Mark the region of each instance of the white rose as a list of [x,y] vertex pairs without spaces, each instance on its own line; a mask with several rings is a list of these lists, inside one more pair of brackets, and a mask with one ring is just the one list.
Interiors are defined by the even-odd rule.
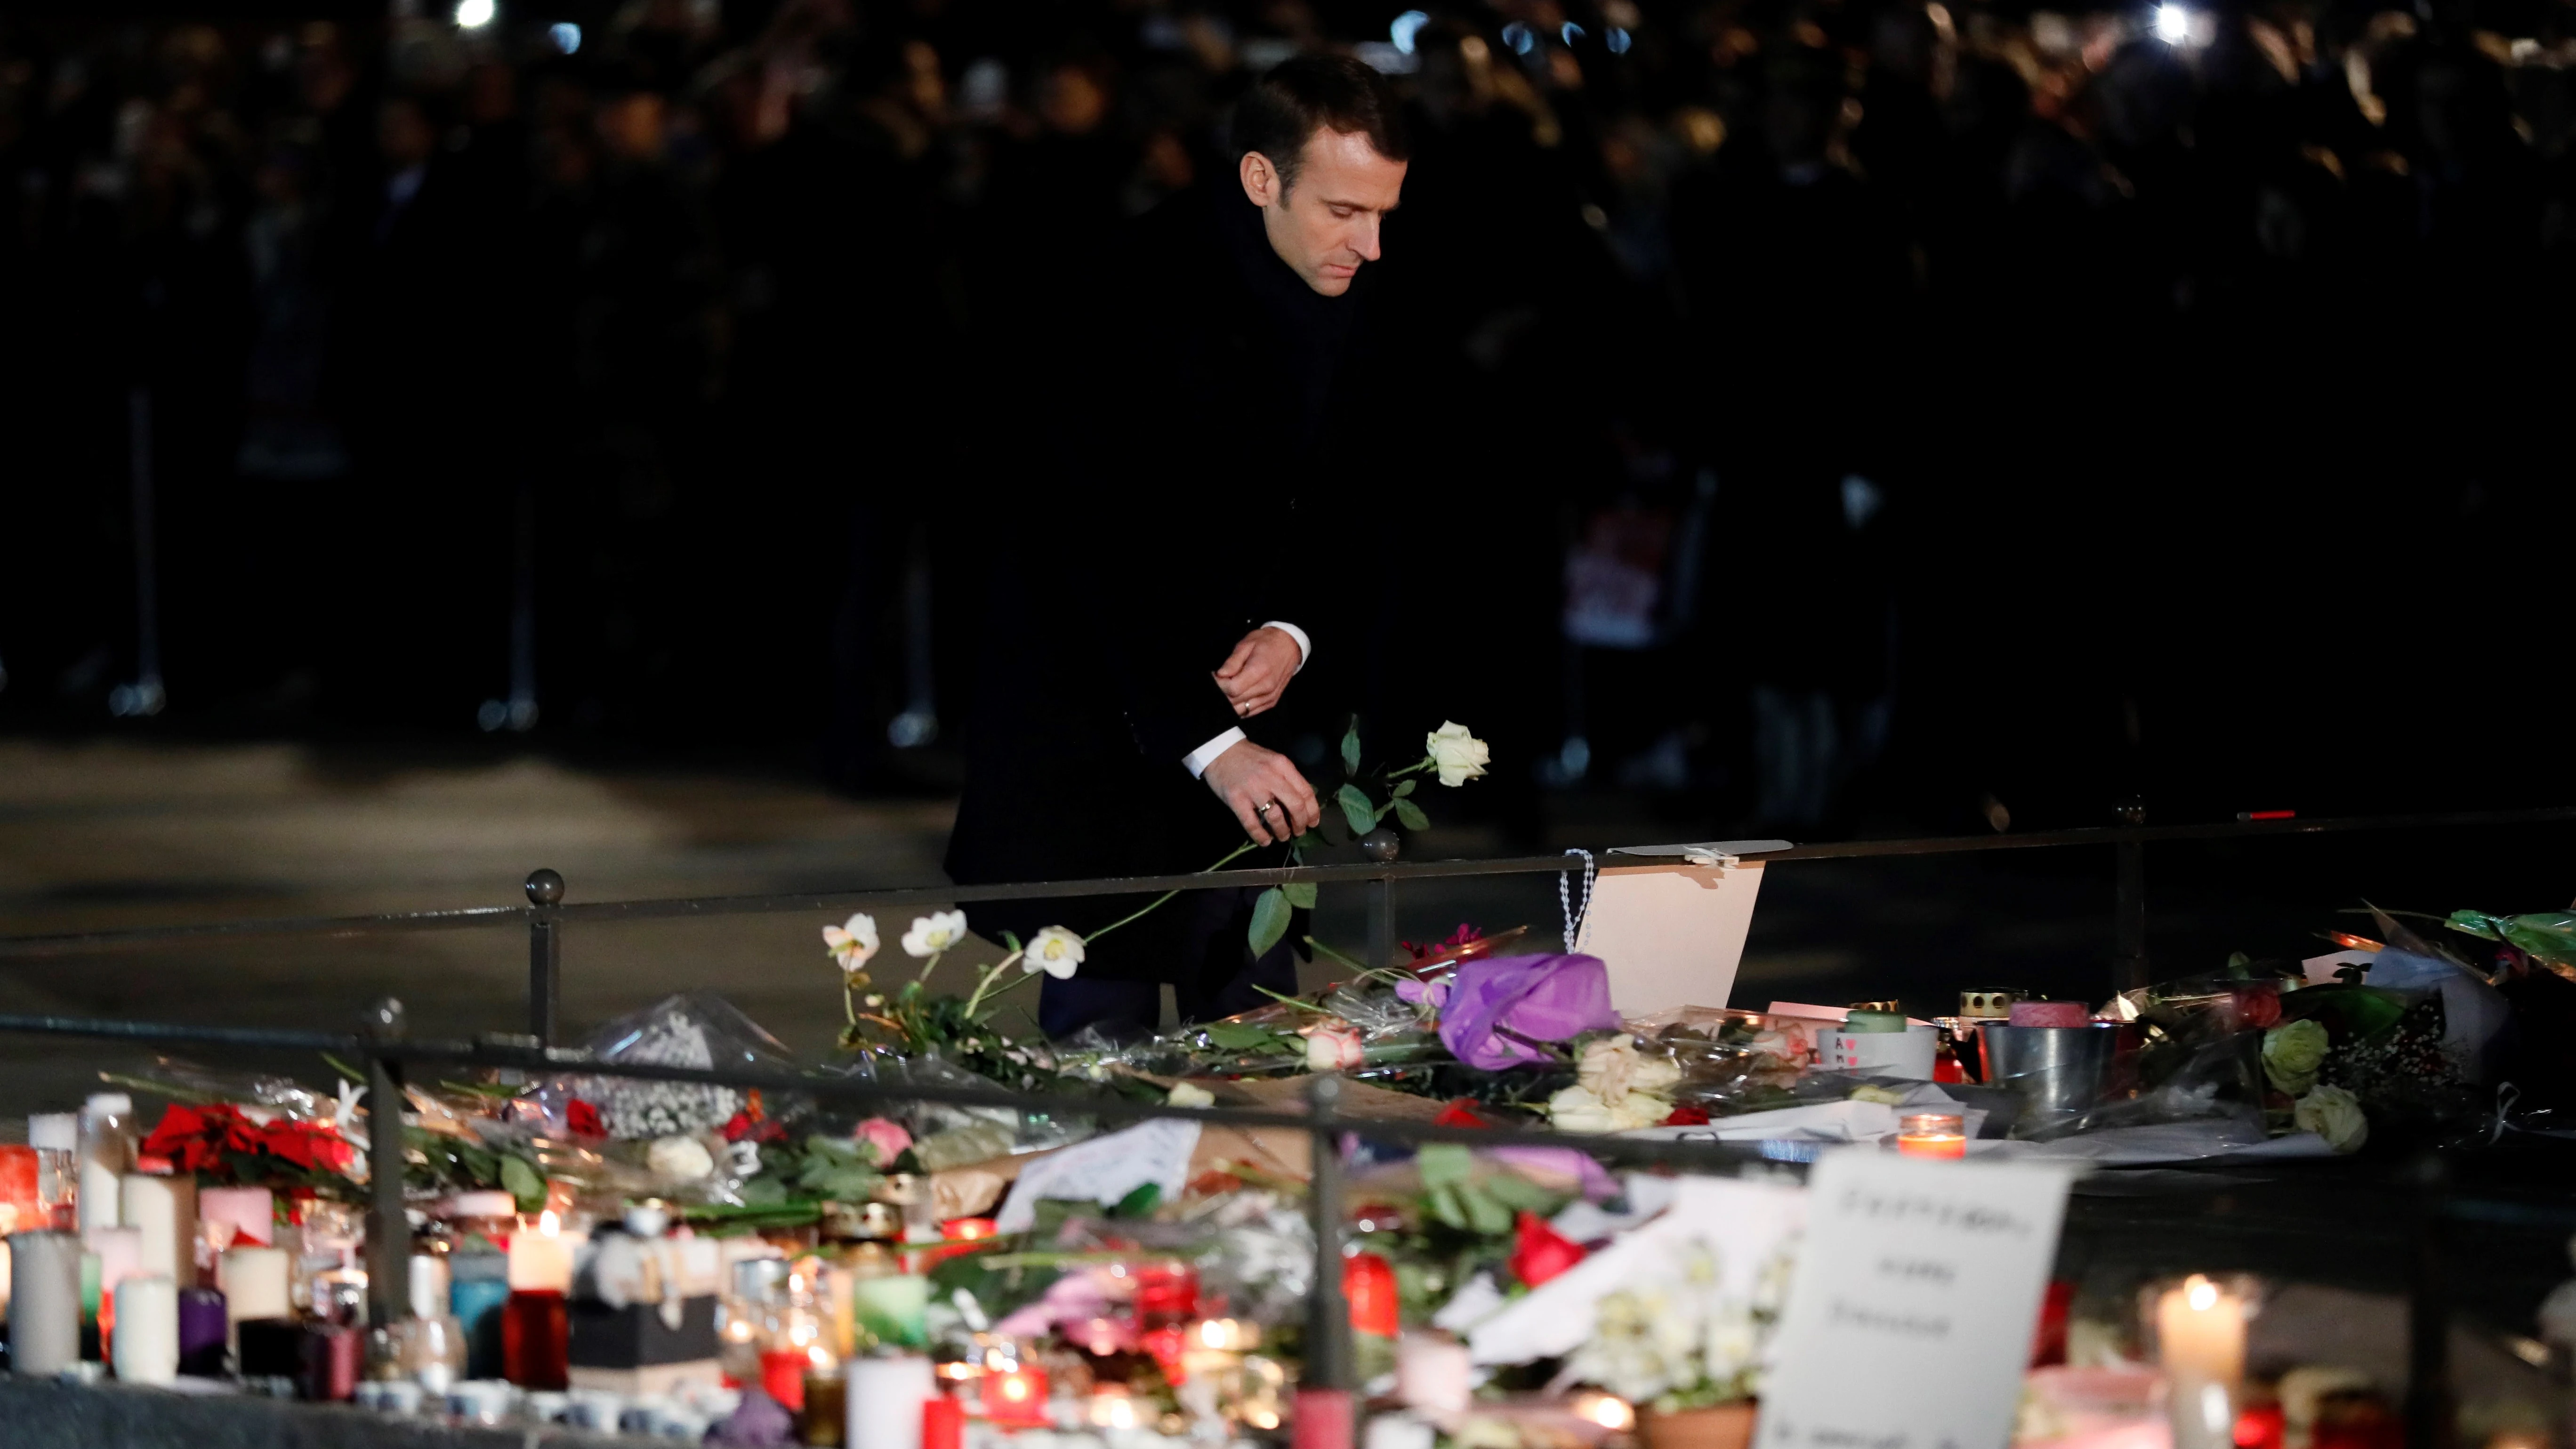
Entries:
[[1328,1072],[1355,1069],[1364,1064],[1364,1049],[1360,1033],[1346,1021],[1330,1019],[1307,1030],[1307,1066],[1311,1072]]
[[871,915],[853,914],[843,926],[824,926],[822,934],[829,952],[845,973],[857,973],[878,951],[881,945],[878,929]]
[[2300,1129],[2316,1132],[2338,1153],[2349,1153],[2358,1149],[2368,1138],[2368,1121],[2357,1098],[2348,1090],[2332,1086],[2317,1086],[2295,1102],[2292,1121]]
[[1671,1101],[1646,1093],[1633,1091],[1611,1105],[1612,1131],[1626,1132],[1660,1125],[1669,1118],[1673,1109]]
[[1068,979],[1074,976],[1085,957],[1085,943],[1082,937],[1059,925],[1042,928],[1025,947],[1022,963],[1024,974],[1042,970],[1055,979]]
[[647,1150],[647,1166],[656,1176],[674,1181],[691,1182],[702,1180],[712,1175],[715,1169],[714,1159],[704,1144],[694,1136],[674,1135],[656,1139]]
[[1489,758],[1489,749],[1486,743],[1473,737],[1465,727],[1452,722],[1445,723],[1427,737],[1427,749],[1437,768],[1438,777],[1442,786],[1455,787],[1485,774]]
[[1642,1056],[1633,1039],[1622,1034],[1597,1040],[1584,1047],[1578,1066],[1578,1082],[1605,1102],[1615,1102],[1633,1093],[1660,1095],[1680,1082],[1680,1070],[1667,1060]]
[[1551,1125],[1561,1133],[1600,1134],[1617,1130],[1611,1106],[1588,1088],[1578,1085],[1560,1090],[1548,1099]]
[[926,958],[937,955],[956,945],[965,936],[966,918],[961,910],[952,910],[914,919],[910,929],[901,939],[901,944],[906,953],[916,958]]
[[1179,1107],[1203,1108],[1213,1106],[1216,1100],[1211,1092],[1206,1089],[1185,1081],[1175,1084],[1167,1095],[1167,1105]]

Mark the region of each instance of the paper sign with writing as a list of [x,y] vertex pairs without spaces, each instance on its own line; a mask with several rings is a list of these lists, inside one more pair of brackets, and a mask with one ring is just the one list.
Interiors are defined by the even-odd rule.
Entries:
[[2035,1324],[2054,1257],[2069,1175],[2056,1167],[1927,1161],[1856,1147],[1825,1156],[1811,1176],[1807,1232],[1777,1338],[1761,1408],[1758,1449],[2003,1449],[2009,1441]]

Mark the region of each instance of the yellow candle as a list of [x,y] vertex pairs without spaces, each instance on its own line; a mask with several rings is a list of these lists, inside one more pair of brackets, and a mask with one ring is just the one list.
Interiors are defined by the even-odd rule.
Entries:
[[2208,1278],[2196,1275],[2158,1297],[2157,1307],[2159,1349],[2168,1389],[2168,1412],[2174,1449],[2231,1449],[2244,1361],[2245,1320],[2243,1299]]

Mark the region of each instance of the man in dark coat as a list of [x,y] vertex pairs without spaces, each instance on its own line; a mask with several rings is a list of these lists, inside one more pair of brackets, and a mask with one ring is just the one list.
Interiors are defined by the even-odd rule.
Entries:
[[[1325,526],[1377,461],[1375,314],[1361,268],[1379,257],[1379,224],[1397,203],[1407,164],[1397,100],[1376,72],[1343,57],[1303,56],[1276,67],[1237,104],[1231,182],[1177,195],[1064,280],[1092,309],[1031,335],[1030,362],[1044,374],[1033,389],[1004,552],[994,562],[963,799],[946,864],[960,884],[1200,871],[1249,839],[1241,865],[1277,864],[1287,839],[1320,823],[1317,795],[1280,746],[1278,705],[1292,678],[1336,650],[1328,591],[1312,583]],[[1246,940],[1253,890],[1195,891],[1091,944],[1078,977],[1046,983],[1040,1023],[1054,1037],[1096,1024],[1115,1035],[1151,1029],[1168,983],[1183,1019],[1210,1019],[1261,1004],[1259,988],[1294,990],[1294,966],[1285,943],[1255,961]],[[980,907],[972,917],[988,937],[1057,923],[1094,935],[1151,898],[1092,897]],[[1106,354],[1078,357],[1068,339]]]

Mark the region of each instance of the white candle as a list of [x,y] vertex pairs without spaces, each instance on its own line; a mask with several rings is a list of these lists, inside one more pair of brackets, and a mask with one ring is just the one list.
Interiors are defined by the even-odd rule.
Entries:
[[219,1285],[226,1296],[228,1316],[233,1324],[256,1319],[282,1319],[291,1317],[290,1280],[291,1254],[282,1248],[252,1246],[231,1248],[222,1255]]
[[266,1246],[274,1244],[274,1201],[270,1189],[259,1187],[207,1187],[197,1194],[197,1215],[216,1254],[239,1243]]
[[136,1384],[167,1384],[175,1380],[178,1362],[177,1287],[169,1276],[150,1274],[126,1278],[116,1289],[111,1361],[118,1379]]
[[563,1234],[557,1214],[551,1211],[543,1212],[534,1224],[523,1224],[521,1230],[511,1236],[508,1253],[508,1284],[513,1291],[548,1291],[569,1294],[573,1280],[573,1239]]
[[131,1227],[109,1227],[87,1231],[83,1236],[85,1249],[99,1259],[98,1289],[102,1303],[108,1303],[120,1283],[144,1273],[142,1258],[142,1233]]
[[142,1271],[171,1278],[174,1288],[195,1286],[196,1187],[192,1178],[133,1174],[121,1180],[121,1224],[140,1232]]
[[14,1234],[8,1240],[14,1290],[8,1327],[13,1372],[22,1377],[49,1378],[77,1361],[79,1349],[81,1244],[75,1234],[61,1231],[31,1231]]
[[1467,1346],[1443,1335],[1409,1332],[1398,1338],[1396,1357],[1396,1395],[1405,1406],[1418,1411],[1436,1413],[1461,1412],[1467,1408],[1472,1395],[1473,1364]]
[[133,1101],[125,1094],[101,1093],[89,1098],[80,1115],[80,1170],[79,1225],[85,1234],[94,1229],[119,1227],[121,1198],[119,1180],[133,1165],[134,1141],[129,1128]]
[[2168,1385],[2168,1413],[2174,1449],[2231,1449],[2244,1362],[2245,1322],[2243,1300],[2207,1278],[2196,1275],[2160,1296],[2157,1306],[2159,1350]]
[[923,1407],[937,1392],[931,1360],[923,1356],[865,1357],[850,1360],[845,1367],[846,1431],[846,1449],[923,1449]]

